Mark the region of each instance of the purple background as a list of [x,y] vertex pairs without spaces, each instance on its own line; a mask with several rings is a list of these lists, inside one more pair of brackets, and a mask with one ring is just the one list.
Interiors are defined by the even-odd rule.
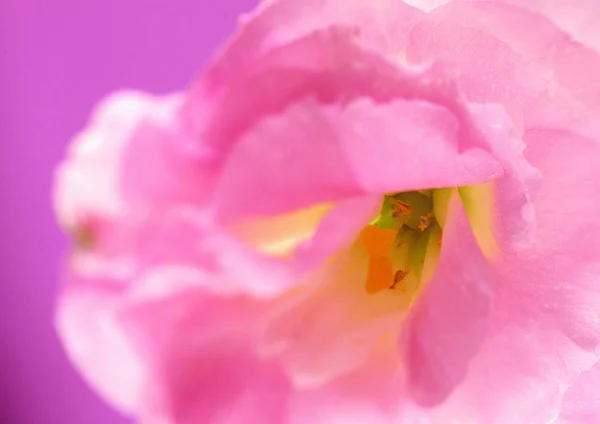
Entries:
[[63,154],[69,138],[82,127],[93,104],[108,92],[120,88],[138,88],[158,93],[183,88],[202,66],[220,41],[235,27],[237,14],[252,9],[255,0],[1,0],[0,12],[0,245],[0,423],[21,424],[83,423],[90,424],[117,424],[126,422],[94,395],[70,366],[60,347],[52,326],[53,303],[58,286],[57,271],[66,240],[55,225],[50,205],[52,170]]

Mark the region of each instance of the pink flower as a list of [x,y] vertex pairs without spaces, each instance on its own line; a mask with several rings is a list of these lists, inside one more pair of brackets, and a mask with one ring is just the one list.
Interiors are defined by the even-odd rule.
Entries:
[[600,155],[598,116],[600,109],[600,33],[585,22],[600,11],[593,1],[436,1],[280,0],[266,2],[248,17],[188,92],[162,97],[133,92],[119,92],[102,103],[58,170],[55,196],[58,219],[75,238],[58,307],[57,326],[74,363],[97,390],[120,409],[147,424],[246,423],[300,424],[311,423],[588,423],[600,420],[596,347],[600,333],[600,222],[596,218]]

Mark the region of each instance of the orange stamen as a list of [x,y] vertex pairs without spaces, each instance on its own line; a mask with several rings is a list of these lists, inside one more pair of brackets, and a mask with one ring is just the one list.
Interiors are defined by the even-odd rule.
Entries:
[[384,229],[371,225],[364,228],[361,233],[361,239],[366,251],[370,257],[366,282],[365,289],[369,294],[375,294],[389,287],[394,283],[394,274],[392,262],[387,256],[393,245],[396,235],[396,231],[392,229]]
[[361,233],[361,240],[368,254],[375,258],[385,258],[392,247],[396,236],[397,231],[390,229],[385,229],[370,225],[364,228]]
[[387,258],[371,258],[368,268],[368,271],[365,288],[366,292],[370,294],[375,294],[389,288],[394,282],[394,275],[393,266],[391,260]]
[[409,273],[401,269],[395,272],[393,284],[388,288],[393,289],[395,288],[397,284],[401,283],[408,274]]
[[397,218],[397,217],[402,216],[406,216],[410,215],[412,210],[412,206],[408,203],[396,199],[392,199],[393,216]]
[[433,216],[434,215],[430,212],[420,217],[420,222],[419,227],[418,227],[420,231],[423,231],[428,228],[431,222],[432,221],[430,221]]

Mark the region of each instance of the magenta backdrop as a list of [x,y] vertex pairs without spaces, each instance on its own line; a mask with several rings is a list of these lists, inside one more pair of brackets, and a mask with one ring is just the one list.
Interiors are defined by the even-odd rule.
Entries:
[[91,107],[106,93],[119,88],[137,88],[159,93],[182,88],[202,66],[220,41],[235,28],[237,15],[252,8],[255,0],[3,0],[0,6],[0,261],[0,423],[13,424],[120,424],[126,422],[94,395],[70,366],[61,349],[52,325],[53,303],[58,285],[56,277],[60,259],[65,247],[65,240],[55,225],[50,207],[51,171],[64,153],[67,141],[84,124]]

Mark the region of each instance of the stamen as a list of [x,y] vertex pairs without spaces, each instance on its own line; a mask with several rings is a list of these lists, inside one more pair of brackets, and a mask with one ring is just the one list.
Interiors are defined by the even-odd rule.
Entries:
[[400,269],[398,270],[397,270],[394,276],[394,280],[393,284],[388,288],[393,289],[397,286],[396,285],[402,282],[408,274],[408,271],[405,271],[401,269]]
[[433,213],[431,212],[428,213],[420,217],[419,230],[422,232],[427,228],[429,227],[431,218],[433,217]]
[[389,258],[372,258],[369,262],[367,277],[365,286],[365,290],[370,294],[376,294],[384,290],[394,284],[394,274],[392,262]]
[[375,294],[389,287],[394,281],[394,274],[392,262],[388,257],[388,254],[393,245],[397,233],[391,229],[384,229],[373,225],[369,225],[362,230],[361,236],[362,243],[370,257],[366,282],[365,289],[369,294]]
[[393,214],[391,215],[395,218],[397,218],[401,216],[408,216],[411,214],[412,208],[410,204],[402,201],[401,200],[393,199],[392,202]]
[[[435,190],[423,190],[419,191],[398,193],[385,196],[380,213],[361,233],[361,239],[369,259],[367,278],[364,289],[371,294],[376,294],[387,288],[392,290],[400,286],[402,292],[409,290],[405,283],[408,274],[413,273],[410,292],[417,291],[422,278],[431,278],[431,266],[435,266],[437,255],[434,251],[440,251],[430,246],[432,241],[431,233],[437,234],[441,229],[436,220],[438,209],[444,213],[448,203],[443,201],[441,207],[434,208],[434,202],[438,197]],[[427,272],[423,272],[427,261]],[[433,262],[429,260],[430,256]]]
[[396,235],[396,231],[392,229],[387,229],[372,225],[369,225],[362,230],[361,235],[362,242],[368,254],[373,257],[378,258],[386,258],[393,245]]

